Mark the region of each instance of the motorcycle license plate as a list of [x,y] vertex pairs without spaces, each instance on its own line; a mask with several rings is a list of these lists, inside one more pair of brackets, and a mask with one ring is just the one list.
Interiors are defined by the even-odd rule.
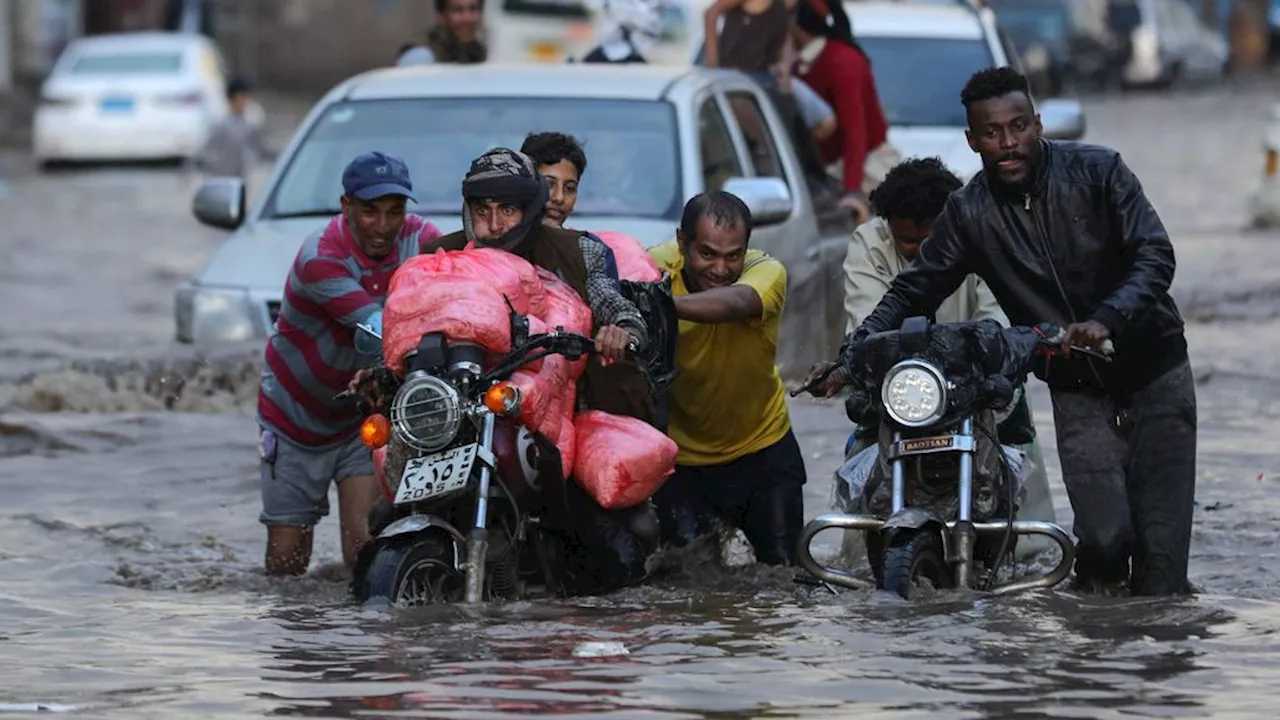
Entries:
[[394,502],[398,504],[417,502],[462,489],[467,485],[471,469],[477,454],[478,444],[473,443],[468,445],[450,449],[433,455],[409,460],[406,464]]

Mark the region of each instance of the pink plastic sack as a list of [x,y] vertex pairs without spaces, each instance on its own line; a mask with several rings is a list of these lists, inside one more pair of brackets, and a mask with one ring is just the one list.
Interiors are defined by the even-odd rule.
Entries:
[[674,471],[678,449],[675,442],[654,427],[640,420],[592,410],[578,414],[574,422],[576,429],[576,453],[573,477],[605,509],[629,508],[640,504],[656,492]]
[[397,293],[389,294],[384,311],[383,355],[385,364],[398,372],[402,370],[404,357],[418,345],[423,335],[434,332],[443,332],[454,342],[468,342],[477,344],[490,352],[503,353],[510,351],[510,317],[502,297],[490,284],[483,281],[444,275],[424,278],[421,282],[402,282]]
[[533,265],[519,256],[499,249],[482,248],[448,254],[455,264],[455,273],[486,280],[491,283],[499,293],[508,297],[518,312],[540,318],[546,311],[546,293]]
[[404,263],[394,275],[388,289],[388,297],[398,292],[412,292],[414,287],[425,282],[433,282],[442,277],[479,280],[486,282],[500,295],[505,295],[519,313],[526,315],[541,316],[545,311],[545,291],[533,265],[516,255],[497,249],[480,248],[454,252],[444,251],[415,256]]
[[[593,318],[590,309],[573,288],[553,274],[539,267],[537,273],[546,291],[547,311],[543,318],[548,332],[562,326],[565,331],[593,337]],[[570,364],[569,379],[575,382],[580,378],[585,370],[588,358],[584,357]]]
[[553,330],[558,326],[563,326],[565,331],[590,336],[593,326],[592,314],[590,309],[574,289],[554,274],[542,268],[536,268],[537,275],[546,292],[547,308],[542,318],[549,330]]
[[629,235],[614,231],[593,233],[613,250],[619,273],[621,279],[639,282],[655,282],[661,279],[662,275],[657,265],[639,240]]
[[576,461],[577,447],[576,429],[572,416],[566,415],[561,418],[562,426],[559,439],[555,442],[561,458],[561,468],[572,469]]
[[515,372],[509,381],[521,391],[520,421],[523,425],[542,434],[553,443],[560,438],[562,421],[572,406],[566,406],[568,379],[568,362],[559,356],[549,356],[543,362],[541,371],[522,370]]

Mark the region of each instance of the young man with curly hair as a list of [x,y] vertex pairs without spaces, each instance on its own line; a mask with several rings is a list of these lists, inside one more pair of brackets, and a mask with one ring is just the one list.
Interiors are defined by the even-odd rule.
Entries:
[[1024,76],[1009,67],[983,69],[971,78],[960,95],[967,114],[967,143],[981,158],[984,170],[949,198],[917,256],[896,278],[877,307],[846,340],[840,369],[815,392],[831,395],[849,380],[850,353],[867,335],[899,327],[907,316],[936,310],[972,273],[984,278],[1012,322],[1023,327],[1048,322],[1067,327],[1066,350],[1074,345],[1097,349],[1106,339],[1114,342],[1114,360],[1106,364],[1075,352],[1036,366],[1036,374],[1050,386],[1063,477],[1074,513],[1078,552],[1074,571],[1082,589],[1105,592],[1127,588],[1134,595],[1189,594],[1188,559],[1194,506],[1197,410],[1183,320],[1169,292],[1176,266],[1173,247],[1165,227],[1134,173],[1115,150],[1101,146],[1046,140]]

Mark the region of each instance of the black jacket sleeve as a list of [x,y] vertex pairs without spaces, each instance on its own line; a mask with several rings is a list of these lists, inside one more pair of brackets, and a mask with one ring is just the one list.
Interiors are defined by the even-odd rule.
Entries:
[[1129,323],[1152,307],[1160,296],[1168,292],[1172,282],[1176,265],[1173,247],[1163,223],[1145,194],[1138,179],[1117,153],[1108,175],[1106,189],[1111,222],[1122,238],[1122,256],[1130,269],[1123,281],[1093,313],[1092,319],[1106,325],[1117,338]]
[[846,362],[851,348],[863,338],[876,333],[899,328],[905,319],[914,315],[932,315],[942,302],[957,290],[971,272],[966,251],[967,238],[964,230],[962,214],[954,194],[948,201],[922,245],[916,258],[899,273],[875,309],[852,334],[847,337],[841,351],[841,359]]

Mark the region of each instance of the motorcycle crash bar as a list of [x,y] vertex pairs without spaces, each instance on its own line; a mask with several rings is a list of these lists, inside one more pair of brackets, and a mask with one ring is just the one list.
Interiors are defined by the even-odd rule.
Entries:
[[[830,513],[818,517],[805,525],[798,540],[798,561],[804,569],[820,580],[854,590],[876,589],[874,583],[833,567],[826,566],[816,561],[810,547],[814,538],[823,531],[837,529],[873,532],[883,529],[884,520],[870,515],[853,515],[841,513]],[[1075,555],[1075,547],[1067,533],[1054,523],[1021,520],[1012,522],[1012,533],[1016,535],[1047,535],[1057,543],[1061,551],[1061,557],[1057,565],[1050,572],[997,586],[986,592],[993,595],[1005,595],[1033,589],[1053,587],[1065,580],[1071,571]],[[1008,521],[996,520],[984,522],[972,522],[974,529],[980,534],[1004,534],[1009,528]],[[949,532],[956,524],[955,520],[947,523]]]

